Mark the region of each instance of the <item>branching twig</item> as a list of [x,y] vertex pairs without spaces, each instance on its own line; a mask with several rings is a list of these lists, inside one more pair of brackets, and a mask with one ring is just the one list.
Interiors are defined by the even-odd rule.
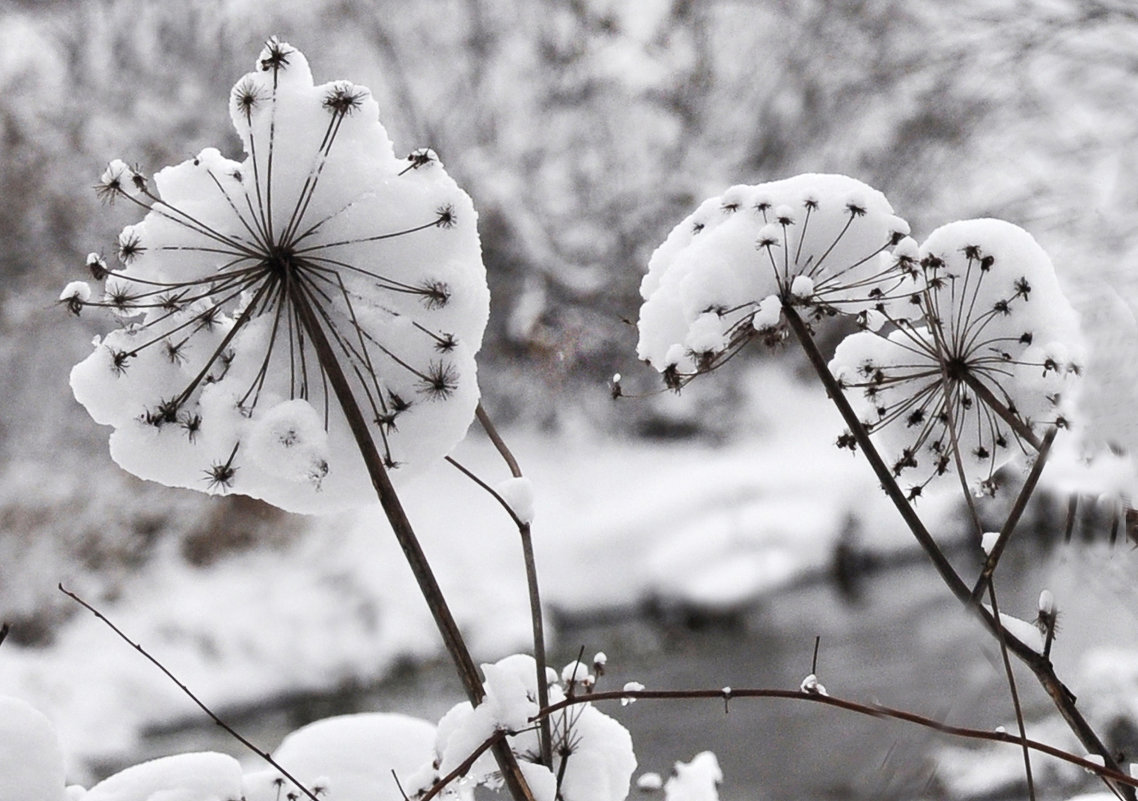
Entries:
[[[977,614],[993,636],[998,636],[1002,628],[995,617],[981,605],[973,601],[972,592],[963,582],[917,515],[872,443],[868,433],[845,397],[843,390],[831,373],[807,326],[792,306],[783,304],[783,314],[806,354],[813,368],[871,466],[882,487],[953,595],[970,610]],[[1037,652],[1010,633],[1003,632],[1006,647],[1031,669],[1065,721],[1087,750],[1101,757],[1107,769],[1103,776],[1109,778],[1116,774],[1124,777],[1116,759],[1075,705],[1075,697],[1057,677],[1049,658]],[[1120,790],[1128,801],[1136,801],[1138,797],[1132,788],[1134,782],[1125,782]],[[1024,439],[1039,448],[1043,446],[1032,433],[1017,431]],[[978,387],[969,384],[983,399],[991,394],[982,384]]]
[[57,588],[64,594],[88,610],[99,620],[109,627],[118,637],[131,646],[156,667],[168,678],[217,725],[278,772],[311,801],[321,801],[315,794],[272,758],[270,754],[255,745],[222,719],[196,695],[162,663],[140,644],[129,637],[101,612],[89,603],[73,592],[67,589],[60,583]]

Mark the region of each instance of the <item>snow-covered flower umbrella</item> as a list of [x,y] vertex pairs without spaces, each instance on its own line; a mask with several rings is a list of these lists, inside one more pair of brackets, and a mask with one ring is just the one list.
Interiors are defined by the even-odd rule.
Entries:
[[1068,425],[1082,357],[1082,341],[1078,317],[1062,292],[1049,257],[1029,233],[1011,223],[992,219],[958,221],[934,230],[917,254],[926,289],[920,294],[924,317],[916,322],[901,322],[887,337],[868,332],[854,333],[838,345],[830,370],[852,394],[861,417],[891,461],[895,477],[913,473],[918,479],[909,492],[916,496],[934,477],[954,473],[958,459],[968,482],[980,491],[993,491],[992,473],[1017,455],[1035,454],[1043,428]]
[[858,180],[841,175],[805,174],[754,186],[733,186],[722,195],[704,201],[694,213],[677,225],[653,255],[641,286],[638,356],[663,373],[668,386],[678,387],[695,375],[718,366],[757,336],[777,336],[783,304],[802,308],[813,318],[841,314],[857,316],[864,326],[876,329],[888,319],[902,319],[914,312],[911,298],[920,285],[911,261],[894,256],[894,247],[906,241],[908,223],[896,216],[885,195]]
[[74,394],[97,422],[113,426],[111,453],[131,473],[174,486],[251,495],[293,511],[313,512],[348,507],[376,499],[358,443],[365,436],[396,478],[446,454],[465,433],[478,401],[474,360],[488,316],[488,296],[473,206],[429,150],[398,160],[367,88],[344,81],[315,85],[303,54],[273,38],[230,94],[229,112],[247,156],[238,163],[211,149],[155,175],[153,183],[122,161],[111,162],[96,188],[107,201],[128,201],[148,210],[142,222],[126,227],[119,236],[115,268],[93,253],[87,265],[104,290],[93,295],[87,283],[69,284],[60,300],[73,311],[102,306],[115,314],[120,325],[96,341],[93,353],[71,372]]

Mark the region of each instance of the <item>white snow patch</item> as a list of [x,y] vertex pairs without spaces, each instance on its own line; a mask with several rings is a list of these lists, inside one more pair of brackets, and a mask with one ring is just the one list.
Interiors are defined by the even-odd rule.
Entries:
[[674,774],[664,785],[665,801],[719,801],[718,786],[723,781],[723,775],[714,752],[705,751],[696,755],[689,763],[677,762],[674,767]]
[[61,801],[65,798],[64,765],[63,756],[56,731],[47,717],[25,701],[14,697],[0,696],[0,801]]

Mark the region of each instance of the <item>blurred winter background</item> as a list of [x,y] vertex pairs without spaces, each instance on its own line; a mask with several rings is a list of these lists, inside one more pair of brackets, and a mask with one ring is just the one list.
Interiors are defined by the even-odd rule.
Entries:
[[[1135,388],[1133,293],[1138,236],[1138,10],[1127,0],[712,0],[453,0],[449,2],[10,0],[0,5],[0,371],[0,615],[13,632],[0,651],[0,692],[31,699],[58,723],[80,782],[147,754],[201,745],[200,715],[151,665],[55,590],[61,581],[95,603],[212,704],[273,746],[282,732],[316,716],[373,707],[437,716],[460,697],[408,572],[377,513],[322,519],[292,517],[240,497],[216,498],[137,482],[110,463],[105,435],[71,399],[66,375],[104,324],[88,313],[78,322],[53,300],[93,251],[108,252],[131,207],[100,207],[91,188],[106,162],[118,156],[149,173],[212,145],[238,156],[224,102],[271,33],[305,50],[318,80],[346,77],[371,87],[398,151],[431,145],[476,203],[495,306],[479,369],[484,397],[538,488],[538,558],[559,659],[607,650],[616,688],[633,678],[652,686],[797,686],[822,635],[821,676],[831,690],[981,727],[1009,724],[1011,712],[993,654],[919,561],[861,464],[831,446],[841,426],[793,353],[759,355],[683,392],[612,403],[606,382],[621,370],[628,393],[660,386],[634,359],[638,283],[652,249],[699,201],[728,187],[810,171],[846,172],[884,191],[919,239],[946,220],[997,215],[1027,227],[1049,251],[1104,348],[1095,399],[1105,438],[1126,442]],[[823,709],[737,703],[726,718],[715,705],[618,709],[635,736],[643,769],[660,771],[711,746],[728,774],[723,797],[998,797],[1021,782],[1018,752],[961,753],[945,740]],[[1033,531],[1008,559],[1004,608],[1031,619],[1040,587],[1050,585],[1065,616],[1055,660],[1116,749],[1138,755],[1138,650],[1134,558],[1091,519],[1081,529],[1090,541],[1058,545],[1067,503],[1058,495],[1032,510]],[[480,661],[528,647],[521,555],[506,518],[453,469],[442,466],[407,490],[407,504]],[[976,556],[950,500],[921,503],[961,566]],[[1048,717],[1048,700],[1034,687],[1025,691],[1034,734],[1074,747]],[[507,475],[485,443],[473,434],[458,456],[493,482]],[[1082,780],[1051,765],[1039,769],[1065,787]]]

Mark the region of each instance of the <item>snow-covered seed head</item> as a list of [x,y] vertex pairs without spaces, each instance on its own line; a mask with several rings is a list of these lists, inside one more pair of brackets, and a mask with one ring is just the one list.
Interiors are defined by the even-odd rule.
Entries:
[[807,694],[815,695],[828,696],[829,694],[824,685],[820,683],[816,675],[812,673],[806,676],[800,684],[800,691]]
[[1059,613],[1051,590],[1043,589],[1040,594],[1038,601],[1038,612],[1035,624],[1043,636],[1045,643],[1045,654],[1058,631],[1057,624]]
[[808,174],[756,186],[734,186],[718,198],[710,198],[675,228],[653,255],[640,289],[644,302],[640,310],[638,355],[664,374],[665,380],[678,388],[698,374],[717,367],[754,338],[773,344],[779,341],[780,311],[784,304],[803,308],[814,320],[841,314],[859,317],[865,327],[878,328],[889,319],[905,319],[916,311],[909,300],[920,287],[921,274],[891,252],[902,241],[909,230],[881,193],[847,176]]
[[[1081,360],[1082,340],[1077,316],[1062,293],[1049,257],[1028,233],[1009,222],[987,219],[955,222],[935,230],[920,248],[918,266],[926,286],[917,296],[923,319],[899,322],[888,338],[867,332],[853,334],[840,344],[831,365],[831,372],[851,394],[893,466],[894,475],[916,477],[912,490],[917,496],[930,481],[956,472],[959,463],[975,492],[989,494],[996,490],[995,471],[1017,455],[1033,456],[1044,427],[1069,425]],[[911,247],[905,246],[907,260],[912,258]]]
[[72,314],[79,316],[84,306],[89,302],[91,295],[91,288],[86,282],[74,281],[67,284],[60,294],[58,299]]
[[588,666],[583,662],[576,660],[564,666],[561,673],[561,680],[571,694],[574,688],[581,687],[587,692],[591,691],[597,679],[590,671]]
[[[74,392],[97,422],[113,426],[111,454],[129,472],[164,483],[209,491],[246,493],[293,511],[323,511],[374,502],[370,480],[332,386],[327,359],[334,359],[371,429],[374,444],[396,480],[448,452],[466,431],[478,399],[475,360],[488,315],[488,295],[472,203],[447,174],[432,151],[418,151],[411,165],[396,157],[369,90],[343,80],[315,86],[304,55],[274,38],[229,94],[229,115],[247,154],[242,162],[231,161],[210,147],[186,162],[159,171],[151,183],[123,161],[111,161],[95,187],[100,198],[136,204],[146,216],[123,230],[115,247],[121,267],[111,271],[98,253],[87,256],[88,271],[104,285],[101,295],[71,283],[59,299],[72,310],[96,306],[110,310],[120,322],[71,373]],[[312,326],[316,326],[329,347],[317,352]]]

